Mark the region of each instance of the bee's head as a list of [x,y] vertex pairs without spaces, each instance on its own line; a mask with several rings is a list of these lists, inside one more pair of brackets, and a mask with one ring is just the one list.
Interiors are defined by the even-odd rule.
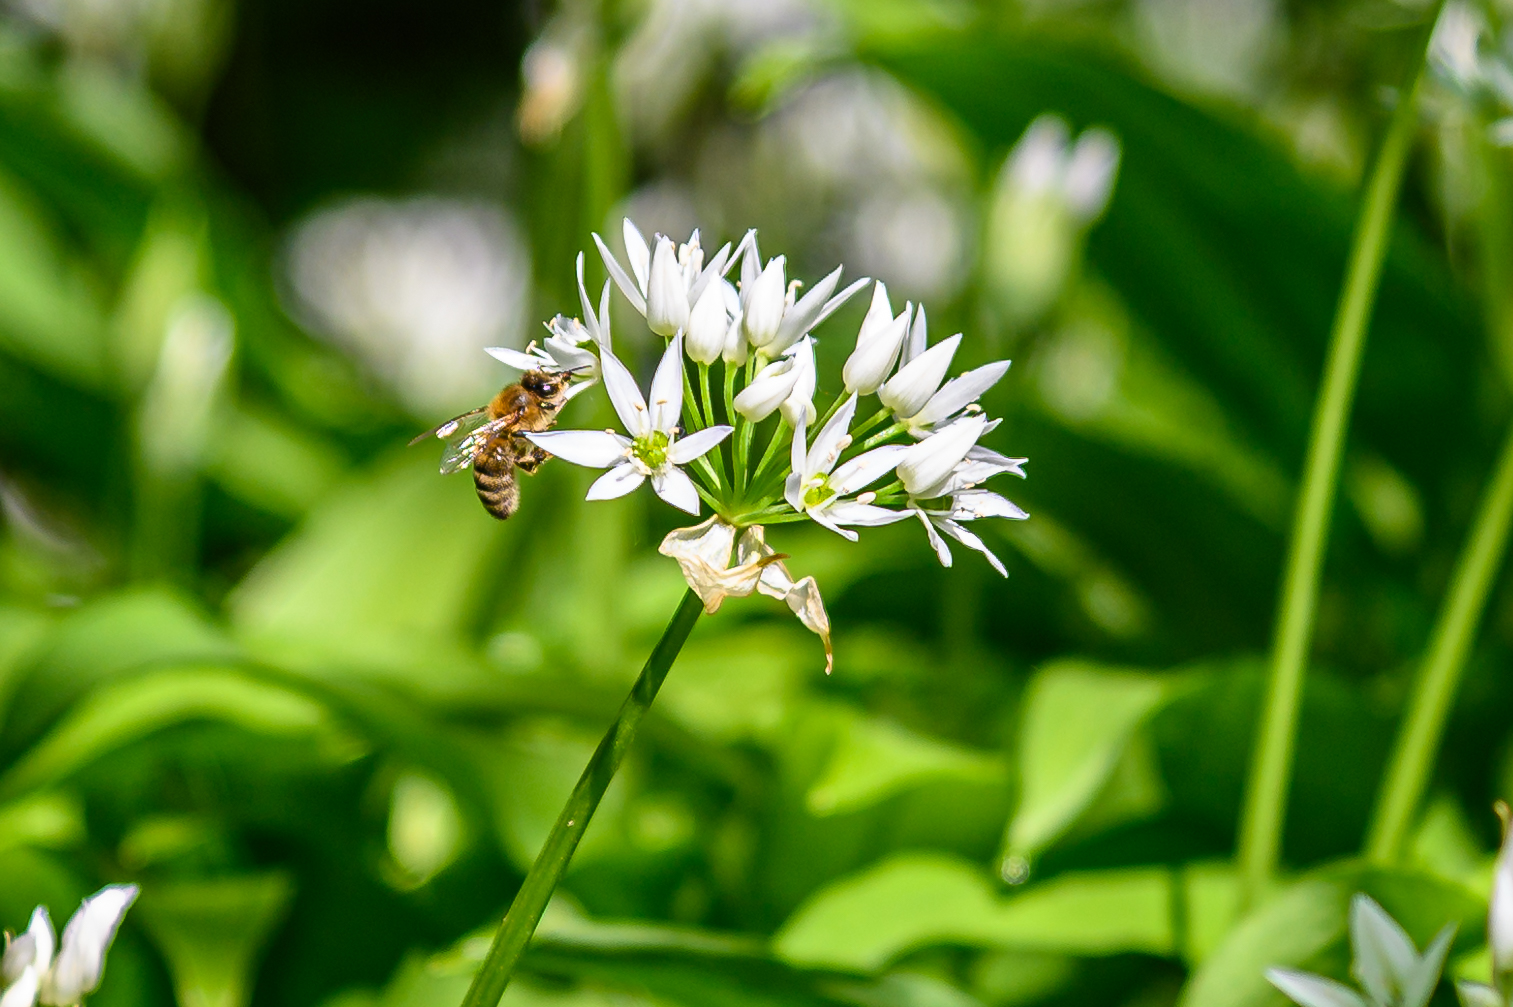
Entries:
[[568,385],[569,375],[537,370],[525,372],[521,379],[521,384],[525,389],[543,399],[555,399],[562,395]]

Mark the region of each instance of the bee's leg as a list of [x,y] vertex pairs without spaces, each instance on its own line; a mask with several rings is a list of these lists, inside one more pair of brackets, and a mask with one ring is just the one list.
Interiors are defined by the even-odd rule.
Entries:
[[517,468],[526,473],[533,475],[541,464],[553,456],[540,447],[533,447],[530,451],[521,456],[516,462]]

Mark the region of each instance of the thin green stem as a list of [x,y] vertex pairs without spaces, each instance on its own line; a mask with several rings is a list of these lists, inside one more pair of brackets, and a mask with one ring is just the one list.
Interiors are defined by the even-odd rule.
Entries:
[[1428,781],[1470,648],[1474,642],[1492,585],[1504,558],[1513,516],[1513,427],[1511,425],[1502,451],[1457,564],[1429,640],[1425,655],[1379,791],[1365,849],[1367,860],[1387,866],[1397,861]]
[[716,418],[712,401],[709,377],[709,365],[698,363],[699,387],[706,425],[714,425]]
[[768,468],[778,456],[783,434],[789,428],[785,419],[780,416],[778,423],[769,439],[766,449],[751,478],[751,485],[755,487],[760,486]]
[[862,437],[887,419],[892,412],[885,406],[879,410],[852,431],[853,440]]
[[690,417],[692,421],[690,425],[693,431],[702,429],[710,425],[710,421],[700,410],[699,401],[695,396],[693,385],[687,367],[686,362],[682,369],[684,401],[687,407],[685,414]]
[[514,899],[462,1003],[462,1007],[497,1007],[511,976],[600,801],[633,740],[638,725],[650,707],[668,671],[704,608],[697,595],[689,590],[681,602],[623,704],[616,719],[593,754]]
[[906,430],[906,425],[902,423],[895,423],[882,431],[866,439],[858,449],[858,453],[868,450],[883,443]]
[[[725,414],[728,422],[739,427],[741,421],[734,407],[734,387],[737,367],[727,361],[722,361]],[[730,467],[732,486],[738,494],[743,487],[736,461],[735,440],[728,438],[720,447],[722,458],[728,455]]]
[[1420,48],[1409,86],[1404,89],[1370,176],[1352,240],[1345,280],[1332,329],[1323,380],[1313,417],[1300,494],[1297,503],[1283,580],[1264,708],[1253,753],[1239,833],[1238,850],[1242,906],[1255,905],[1270,885],[1277,865],[1292,768],[1301,691],[1313,628],[1321,571],[1341,457],[1368,324],[1379,281],[1400,186],[1417,119],[1418,98],[1424,67],[1424,46]]

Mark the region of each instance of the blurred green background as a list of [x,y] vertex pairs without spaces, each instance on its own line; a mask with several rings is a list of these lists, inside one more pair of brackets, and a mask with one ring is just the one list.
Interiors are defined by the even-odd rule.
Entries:
[[[654,552],[675,518],[646,495],[583,506],[589,473],[558,463],[527,484],[520,515],[500,525],[409,436],[490,396],[510,375],[479,350],[536,338],[540,319],[577,312],[572,257],[621,218],[713,248],[752,227],[810,281],[840,262],[927,306],[937,336],[964,330],[963,364],[1015,359],[985,406],[1007,419],[987,443],[1030,460],[1030,480],[1002,488],[1034,516],[982,532],[1011,569],[1006,581],[965,550],[943,571],[913,524],[872,530],[853,546],[815,527],[773,531],[797,575],[817,575],[835,625],[836,671],[779,603],[739,600],[699,625],[591,829],[506,1005],[925,1006],[1271,1004],[1259,967],[1282,960],[1342,972],[1345,898],[1368,889],[1422,942],[1448,918],[1462,921],[1456,969],[1475,969],[1497,797],[1513,795],[1510,584],[1495,590],[1406,866],[1368,872],[1352,864],[1411,675],[1510,411],[1510,161],[1483,130],[1496,114],[1437,82],[1430,90],[1368,346],[1326,570],[1283,859],[1310,880],[1235,927],[1232,850],[1291,504],[1361,179],[1429,14],[1408,0],[534,0],[4,0],[0,29],[0,925],[19,928],[39,901],[59,917],[107,880],[143,885],[111,957],[98,1007],[450,1007],[600,733],[684,589],[675,565]],[[1117,136],[1124,154],[1107,212],[1090,222],[1001,169],[1027,126],[1043,113]],[[849,349],[864,297],[820,329],[822,394]],[[615,348],[645,370],[659,346],[617,298]],[[579,427],[609,414],[597,391],[574,402]]]

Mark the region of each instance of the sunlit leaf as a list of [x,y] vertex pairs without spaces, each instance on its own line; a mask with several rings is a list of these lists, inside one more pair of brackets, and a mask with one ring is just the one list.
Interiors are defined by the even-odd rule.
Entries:
[[1003,764],[990,756],[922,736],[891,723],[861,716],[843,718],[835,745],[825,770],[809,789],[806,799],[808,810],[819,815],[836,814],[872,804],[928,779],[959,779],[977,783],[1007,785]]

